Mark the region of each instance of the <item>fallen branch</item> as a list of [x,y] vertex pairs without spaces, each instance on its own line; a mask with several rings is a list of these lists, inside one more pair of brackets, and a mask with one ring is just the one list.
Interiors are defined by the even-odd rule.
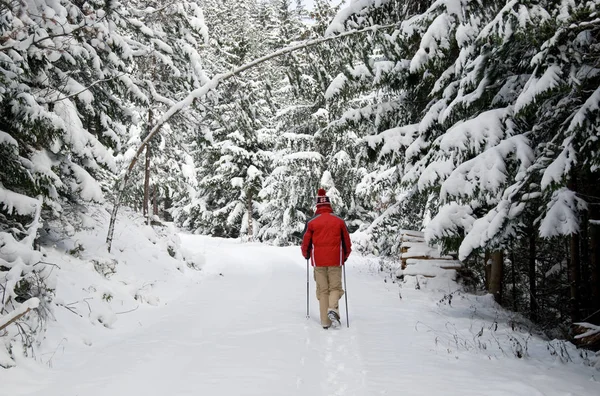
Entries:
[[26,314],[33,309],[37,308],[39,305],[39,299],[34,297],[26,301],[22,304],[16,309],[6,315],[0,317],[0,331],[4,330],[7,327],[11,324],[17,321]]
[[122,314],[129,313],[135,311],[139,308],[139,305],[134,308],[133,309],[121,312],[117,312],[114,314]]
[[76,315],[83,318],[83,316],[78,313],[75,309],[70,307],[70,306],[62,304],[57,304],[57,306],[62,307],[66,309]]

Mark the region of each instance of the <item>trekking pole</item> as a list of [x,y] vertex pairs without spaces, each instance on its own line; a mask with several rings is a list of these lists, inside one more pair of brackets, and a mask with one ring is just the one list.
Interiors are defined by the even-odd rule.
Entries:
[[346,312],[347,326],[349,329],[349,322],[348,305],[347,292],[346,277],[345,264],[343,264],[342,267],[343,267],[344,287],[345,302]]
[[307,291],[307,311],[306,318],[308,319],[310,318],[309,311],[309,259],[306,260],[307,266],[307,285],[306,283]]

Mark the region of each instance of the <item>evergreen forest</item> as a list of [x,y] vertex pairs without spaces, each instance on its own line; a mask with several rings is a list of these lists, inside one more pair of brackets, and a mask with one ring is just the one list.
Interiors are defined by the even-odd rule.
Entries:
[[[326,188],[336,214],[346,220],[356,251],[393,262],[399,259],[402,229],[423,231],[427,240],[465,263],[458,277],[471,292],[491,292],[498,303],[530,319],[550,337],[573,339],[582,323],[600,324],[600,0],[356,0],[347,2],[315,0],[310,8],[295,0],[0,0],[0,314],[8,314],[33,296],[49,304],[54,290],[44,283],[41,247],[82,226],[79,216],[90,203],[101,203],[109,210],[122,205],[144,214],[150,223],[171,222],[192,233],[286,246],[300,244],[305,222],[313,216],[316,189]],[[598,337],[587,347],[600,348]]]

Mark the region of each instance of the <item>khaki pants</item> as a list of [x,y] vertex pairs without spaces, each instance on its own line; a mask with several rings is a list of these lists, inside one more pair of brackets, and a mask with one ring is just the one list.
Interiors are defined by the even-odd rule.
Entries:
[[317,286],[316,291],[317,299],[319,300],[321,324],[324,326],[330,326],[331,322],[327,315],[329,309],[334,309],[339,315],[339,299],[344,295],[344,291],[342,287],[342,266],[332,266],[330,267],[314,267],[314,277]]

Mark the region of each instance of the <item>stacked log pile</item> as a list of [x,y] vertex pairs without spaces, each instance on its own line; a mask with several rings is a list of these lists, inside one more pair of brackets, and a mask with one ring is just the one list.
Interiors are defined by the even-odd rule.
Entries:
[[456,270],[462,268],[462,263],[451,254],[441,255],[441,249],[437,246],[432,246],[428,245],[422,232],[407,230],[401,230],[401,259],[402,265],[398,275],[406,275],[432,277],[454,275]]

